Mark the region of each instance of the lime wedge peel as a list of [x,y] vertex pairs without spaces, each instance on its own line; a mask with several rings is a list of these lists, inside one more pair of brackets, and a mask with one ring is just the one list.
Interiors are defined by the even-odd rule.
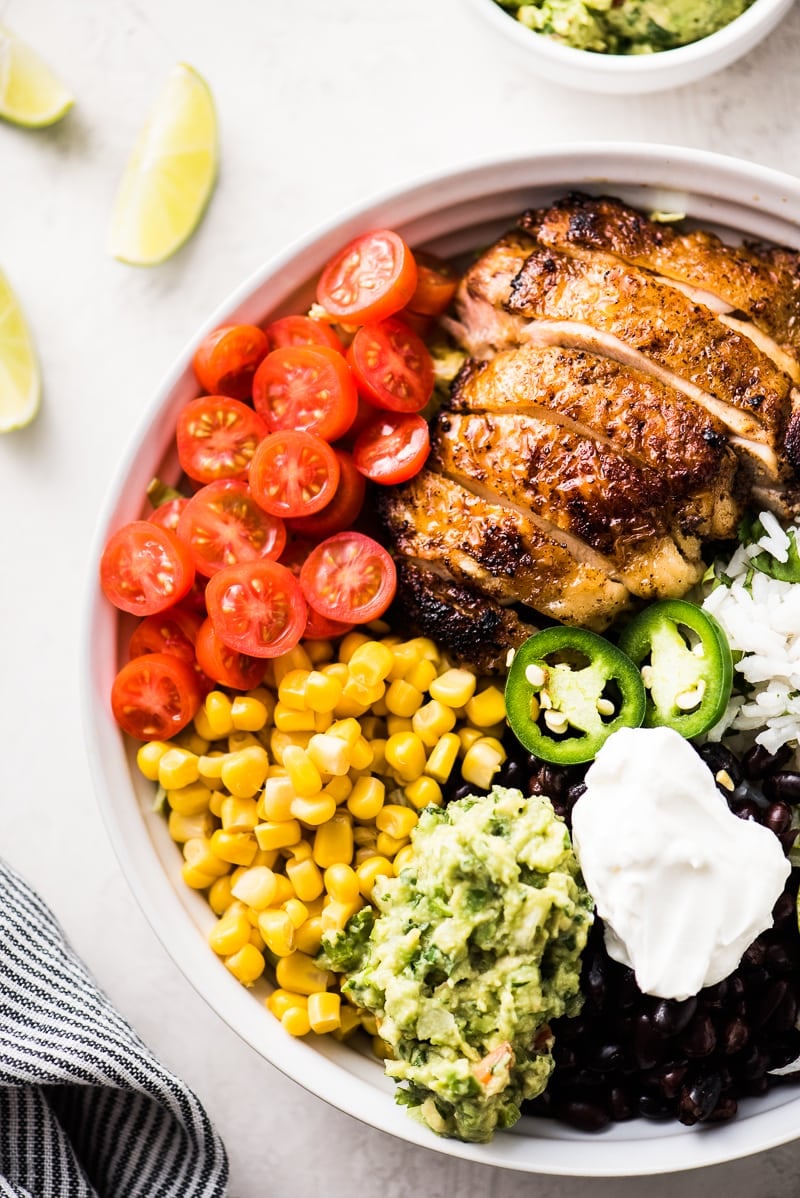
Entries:
[[23,427],[31,422],[38,412],[41,395],[41,379],[34,344],[20,305],[5,276],[0,271],[0,433]]
[[203,216],[216,180],[218,160],[217,120],[212,95],[206,82],[194,69],[179,63],[174,69],[139,135],[125,170],[113,210],[108,248],[115,258],[132,265],[153,265],[167,259],[191,236]]
[[74,103],[74,98],[37,54],[9,29],[0,24],[0,117],[18,125],[33,128],[40,128],[52,125],[61,119]]

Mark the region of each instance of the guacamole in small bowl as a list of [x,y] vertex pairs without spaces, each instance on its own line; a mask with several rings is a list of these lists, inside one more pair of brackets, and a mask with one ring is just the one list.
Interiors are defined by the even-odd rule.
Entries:
[[724,27],[750,7],[753,0],[534,0],[528,3],[517,0],[495,0],[499,5],[517,17],[520,22],[535,31],[574,48],[606,54],[648,54],[675,48],[700,40]]

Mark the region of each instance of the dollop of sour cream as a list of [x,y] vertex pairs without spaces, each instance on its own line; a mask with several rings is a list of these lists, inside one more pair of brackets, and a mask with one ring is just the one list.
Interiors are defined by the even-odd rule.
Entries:
[[685,999],[728,976],[737,966],[745,950],[761,932],[772,926],[772,911],[791,869],[776,837],[767,828],[734,816],[716,787],[713,776],[691,745],[672,729],[623,729],[611,734],[586,775],[586,790],[573,809],[573,842],[587,887],[605,924],[605,946],[611,958],[633,968],[641,991],[664,998]]

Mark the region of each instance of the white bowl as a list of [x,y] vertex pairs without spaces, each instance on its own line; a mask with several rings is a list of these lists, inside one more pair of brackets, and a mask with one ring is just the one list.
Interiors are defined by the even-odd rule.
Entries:
[[[669,1172],[737,1158],[792,1139],[800,1126],[800,1098],[785,1088],[745,1105],[734,1124],[700,1131],[639,1121],[619,1125],[595,1136],[578,1133],[551,1121],[526,1119],[485,1147],[437,1138],[394,1104],[391,1087],[375,1060],[329,1038],[291,1039],[264,1009],[258,994],[241,988],[209,949],[204,936],[214,919],[204,900],[180,881],[181,854],[168,836],[165,820],[152,812],[153,788],[137,773],[133,748],[118,731],[107,700],[124,644],[125,621],[101,597],[94,568],[86,612],[83,700],[90,763],[101,808],[122,868],[148,919],[175,961],[210,1006],[256,1051],[315,1094],[365,1122],[413,1142],[462,1158],[524,1171],[599,1176]],[[143,421],[126,452],[99,523],[93,561],[97,561],[110,531],[143,513],[145,486],[155,474],[168,478],[178,475],[172,447],[176,413],[197,392],[190,366],[193,345],[208,330],[230,320],[258,321],[308,302],[316,275],[332,252],[365,228],[392,226],[411,242],[449,254],[485,244],[527,206],[542,203],[576,187],[609,192],[649,209],[681,211],[730,233],[800,246],[800,181],[750,164],[692,150],[630,145],[593,145],[546,151],[522,158],[490,162],[413,185],[349,213],[293,246],[255,273],[212,317],[182,353],[154,396]]]
[[793,0],[757,0],[740,16],[716,32],[689,45],[647,55],[615,55],[585,51],[561,44],[549,37],[532,31],[492,0],[472,0],[474,7],[500,34],[504,35],[524,53],[534,73],[550,81],[583,90],[614,94],[644,93],[683,86],[709,75],[727,66],[748,52],[771,31],[792,6]]

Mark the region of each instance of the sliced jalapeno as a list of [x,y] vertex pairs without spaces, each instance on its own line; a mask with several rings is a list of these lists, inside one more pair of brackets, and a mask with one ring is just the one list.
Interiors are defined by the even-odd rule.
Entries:
[[544,761],[563,765],[576,764],[592,760],[608,737],[622,726],[637,727],[644,721],[646,696],[639,671],[625,654],[603,638],[586,630],[559,626],[546,629],[530,638],[518,649],[511,664],[506,685],[506,707],[509,724],[524,747]]
[[620,637],[620,647],[640,669],[648,695],[645,722],[648,726],[664,726],[672,728],[688,739],[698,736],[716,724],[723,715],[731,694],[733,674],[733,659],[725,633],[714,617],[697,606],[682,600],[664,600],[650,605],[631,622]]

